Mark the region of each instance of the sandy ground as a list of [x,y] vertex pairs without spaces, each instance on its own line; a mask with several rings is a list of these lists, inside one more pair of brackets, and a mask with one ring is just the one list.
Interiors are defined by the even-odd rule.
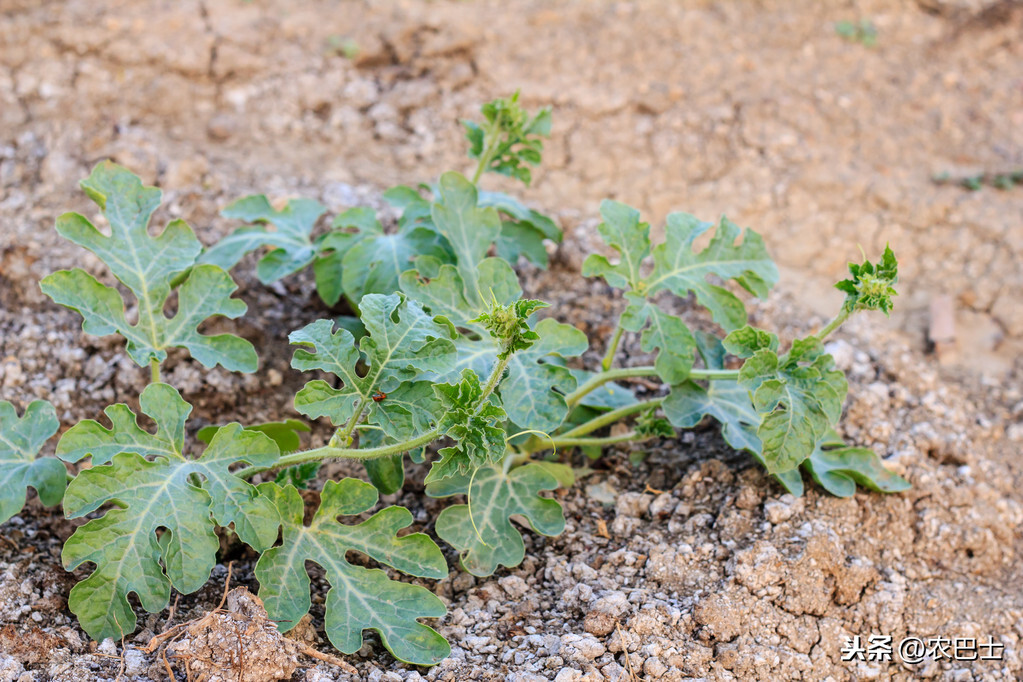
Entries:
[[[562,495],[570,528],[554,541],[530,537],[524,566],[478,581],[456,571],[434,587],[452,606],[439,628],[456,646],[452,659],[429,671],[402,668],[372,643],[350,661],[365,679],[778,679],[1017,679],[1023,674],[1020,575],[1023,305],[1023,189],[968,191],[931,181],[934,173],[1002,172],[1023,166],[1023,10],[978,13],[980,3],[763,3],[319,2],[297,9],[284,2],[0,2],[0,397],[21,404],[38,395],[56,403],[64,429],[115,401],[134,401],[146,378],[107,341],[82,339],[76,317],[43,299],[34,282],[57,267],[100,267],[53,233],[53,218],[65,210],[91,210],[76,183],[97,160],[111,157],[165,188],[167,204],[157,218],[185,217],[207,244],[231,227],[215,213],[231,199],[254,191],[316,197],[336,211],[371,200],[388,184],[428,180],[447,168],[467,169],[457,119],[472,116],[481,102],[520,87],[528,106],[553,105],[555,126],[544,166],[525,197],[561,220],[568,236],[551,273],[524,272],[534,294],[559,300],[559,316],[601,336],[620,303],[598,282],[579,283],[578,266],[592,244],[597,201],[608,196],[640,206],[656,226],[671,209],[711,218],[722,213],[761,232],[784,272],[779,298],[755,309],[760,323],[782,329],[788,338],[819,323],[840,298],[827,288],[862,245],[871,254],[890,242],[900,255],[904,284],[892,323],[874,317],[852,326],[833,349],[852,383],[844,429],[848,439],[882,452],[915,486],[907,495],[791,499],[709,431],[662,443],[634,467],[625,452],[609,453],[590,476]],[[1,533],[0,561],[0,680],[95,680],[118,676],[120,645],[97,650],[77,628],[64,603],[72,578],[59,569],[59,547],[73,527],[33,503]],[[172,357],[169,377],[198,408],[195,424],[290,416],[289,395],[304,379],[287,368],[286,332],[322,314],[305,276],[268,290],[253,280],[250,263],[239,276],[251,313],[232,327],[255,342],[264,362],[263,374],[247,380]],[[838,660],[846,637],[992,637],[1005,646],[1003,661],[848,664]],[[941,367],[922,353],[931,299],[949,294],[958,320],[960,366]],[[162,662],[136,651],[168,618],[149,616],[125,657],[125,679],[166,679]],[[206,590],[182,600],[177,619],[201,615],[219,602],[225,571],[219,568]],[[837,37],[833,23],[869,18],[879,30],[873,49]],[[426,530],[440,503],[420,498],[414,477],[404,502]],[[337,668],[304,658],[293,680],[352,679]],[[250,556],[234,548],[235,583],[255,588]],[[314,630],[308,641],[329,652]]]

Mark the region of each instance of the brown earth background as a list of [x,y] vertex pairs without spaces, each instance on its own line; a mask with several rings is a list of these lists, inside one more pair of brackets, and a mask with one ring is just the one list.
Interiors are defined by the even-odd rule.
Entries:
[[[639,207],[656,229],[677,209],[711,220],[722,214],[761,233],[783,272],[778,301],[753,310],[791,335],[817,325],[841,300],[831,287],[849,261],[891,245],[900,257],[901,294],[890,322],[878,317],[854,325],[833,350],[852,381],[845,436],[878,450],[915,485],[905,496],[791,499],[708,433],[666,445],[633,469],[624,451],[564,496],[570,529],[556,541],[531,540],[525,566],[479,582],[456,572],[438,588],[453,610],[440,628],[461,651],[436,669],[409,671],[369,645],[356,663],[367,679],[556,679],[561,680],[642,679],[1020,679],[1023,629],[1019,560],[1023,514],[1019,449],[1023,436],[1023,189],[969,191],[931,179],[1023,168],[1023,4],[1011,2],[530,2],[43,2],[0,0],[0,399],[23,403],[37,396],[55,400],[64,428],[117,400],[133,400],[144,380],[108,342],[81,339],[76,316],[51,305],[34,283],[54,269],[80,265],[101,274],[99,263],[56,237],[52,221],[64,210],[92,211],[76,184],[98,160],[111,157],[166,190],[158,222],[183,216],[207,244],[234,226],[215,215],[229,200],[251,193],[315,197],[336,211],[376,197],[383,186],[431,180],[446,169],[469,170],[459,119],[476,117],[480,103],[520,88],[526,107],[553,106],[554,126],[543,163],[528,191],[491,177],[493,188],[513,190],[561,221],[567,236],[553,272],[527,275],[533,293],[559,302],[557,315],[599,335],[617,308],[609,290],[574,275],[593,240],[598,201],[613,197]],[[28,530],[13,539],[37,551],[28,560],[0,544],[0,652],[36,637],[54,637],[41,653],[8,656],[28,680],[115,678],[119,665],[93,652],[64,610],[58,543],[71,532],[33,503],[20,518]],[[286,331],[318,315],[306,278],[268,291],[240,276],[250,312],[242,328],[266,357],[268,381],[198,373],[193,362],[172,357],[172,375],[207,421],[285,417],[288,399],[260,391],[302,383],[287,370]],[[843,636],[869,633],[1001,637],[1010,650],[1003,663],[851,666],[837,659]],[[930,306],[943,295],[954,311],[959,346],[944,366],[925,354]],[[835,35],[835,21],[862,19],[877,26],[877,46],[867,47]],[[333,667],[306,663],[293,679],[351,679]],[[162,664],[142,657],[129,679],[164,679]],[[218,584],[188,604],[198,612],[219,602]],[[616,493],[615,507],[601,505],[595,484]]]

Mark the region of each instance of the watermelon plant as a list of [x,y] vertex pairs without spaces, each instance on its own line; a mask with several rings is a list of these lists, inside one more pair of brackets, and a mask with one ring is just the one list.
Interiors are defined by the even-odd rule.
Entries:
[[[293,199],[278,209],[263,195],[236,200],[222,214],[249,223],[205,249],[185,222],[176,219],[153,237],[148,223],[162,196],[125,168],[103,161],[80,185],[109,223],[109,236],[77,212],[59,217],[56,231],[101,258],[121,290],[78,268],[51,274],[40,283],[44,294],[81,314],[86,334],[123,336],[127,353],[152,379],[137,401],[153,430],[125,403],[107,407],[105,421],[85,420],[68,428],[56,445],[56,459],[37,456],[60,426],[51,404],[33,401],[20,417],[11,402],[0,402],[0,523],[19,511],[31,486],[46,506],[61,503],[67,518],[90,518],[66,541],[61,558],[68,571],[87,565],[92,572],[70,592],[69,605],[87,634],[98,639],[128,635],[137,625],[130,595],[149,613],[167,608],[172,592],[192,593],[206,582],[217,560],[218,530],[231,532],[260,555],[255,571],[269,616],[287,631],[311,608],[308,560],[321,566],[328,582],[324,629],[339,651],[354,653],[369,629],[401,661],[431,666],[449,655],[446,639],[421,620],[444,616],[445,606],[429,589],[348,560],[349,549],[408,576],[438,580],[449,570],[436,540],[423,533],[402,534],[414,521],[407,508],[388,506],[357,524],[340,519],[363,514],[404,483],[405,457],[428,464],[426,495],[456,499],[435,519],[436,536],[459,552],[462,569],[481,577],[524,560],[523,529],[553,537],[565,527],[561,506],[544,493],[572,484],[572,470],[550,454],[667,438],[710,417],[731,446],[749,452],[787,491],[803,493],[803,471],[832,494],[850,496],[858,484],[883,493],[904,490],[909,484],[884,468],[874,451],[845,444],[836,431],[848,385],[824,346],[824,339],[855,312],[891,309],[898,264],[889,248],[877,263],[850,264],[850,278],[837,284],[847,298],[832,323],[783,349],[777,335],[751,327],[736,288],[764,298],[779,276],[760,236],[723,218],[716,225],[679,212],[668,216],[664,241],[654,245],[638,211],[620,202],[604,201],[599,232],[615,256],[590,255],[582,272],[621,290],[625,305],[598,367],[584,368],[578,359],[591,345],[585,333],[542,312],[546,302],[524,298],[514,266],[522,259],[546,266],[546,244],[562,239],[555,222],[509,195],[478,189],[487,172],[506,175],[528,184],[551,126],[548,110],[529,116],[514,97],[485,105],[482,124],[466,123],[471,157],[478,161],[472,181],[457,172],[444,173],[435,184],[393,188],[384,195],[401,216],[386,228],[371,208],[351,208],[317,231],[326,209],[313,200]],[[257,353],[249,342],[232,334],[206,335],[198,330],[211,317],[235,318],[246,313],[229,270],[251,251],[260,251],[256,275],[268,283],[312,266],[320,298],[331,305],[345,298],[358,320],[318,319],[290,334],[295,371],[333,374],[333,382],[312,377],[293,399],[304,418],[329,420],[336,430],[327,445],[302,451],[300,433],[310,429],[302,420],[206,427],[188,444],[190,405],[160,374],[169,348],[184,348],[199,364],[241,372],[258,371]],[[315,483],[319,462],[344,458],[362,460],[370,483],[351,478],[325,481],[310,522],[298,489]],[[700,332],[663,308],[666,299],[691,296],[708,310],[721,335]],[[617,367],[618,349],[625,334],[636,334],[652,365]],[[639,376],[662,383],[659,397],[638,399],[625,383]]]

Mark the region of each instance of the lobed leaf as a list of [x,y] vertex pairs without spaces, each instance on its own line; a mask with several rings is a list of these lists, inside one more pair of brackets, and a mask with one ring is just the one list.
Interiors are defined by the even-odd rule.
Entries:
[[260,583],[259,594],[270,617],[283,632],[292,629],[310,609],[310,581],[305,562],[313,562],[322,567],[332,588],[327,592],[324,625],[329,641],[343,653],[352,654],[362,647],[364,629],[376,631],[385,647],[400,661],[421,665],[432,665],[449,656],[450,648],[442,636],[417,619],[442,617],[447,612],[443,602],[426,588],[389,579],[384,571],[351,564],[345,556],[350,550],[362,553],[380,563],[413,576],[438,579],[447,576],[447,566],[439,547],[422,532],[399,537],[396,533],[412,524],[413,518],[407,509],[392,506],[380,511],[358,525],[339,524],[337,517],[361,514],[375,506],[379,494],[370,484],[353,479],[326,482],[320,497],[320,505],[308,527],[303,524],[304,504],[295,487],[264,483],[259,490],[275,502],[283,523],[283,543],[262,553],[254,571]]
[[505,474],[500,467],[487,467],[477,470],[471,480],[466,476],[454,476],[429,485],[426,492],[433,497],[446,497],[458,494],[467,494],[469,504],[454,505],[444,509],[436,520],[437,535],[460,552],[462,567],[473,575],[484,577],[491,575],[499,566],[514,567],[523,561],[525,548],[520,532],[511,522],[512,517],[520,518],[532,531],[548,536],[556,536],[564,530],[565,522],[560,504],[538,494],[558,487],[558,480],[545,468],[535,464],[528,464]]
[[[219,364],[232,371],[254,372],[259,361],[250,342],[230,334],[211,336],[200,334],[196,328],[211,316],[238,317],[246,311],[244,302],[230,297],[237,287],[226,272],[213,264],[193,266],[202,246],[185,222],[173,220],[157,238],[147,232],[150,216],[160,202],[161,190],[143,186],[139,178],[126,169],[109,162],[99,163],[81,186],[101,208],[110,225],[111,235],[106,237],[83,216],[72,212],[57,218],[57,231],[65,238],[94,252],[108,267],[114,276],[130,290],[137,301],[138,315],[135,324],[127,319],[124,301],[118,291],[97,281],[93,276],[80,269],[53,273],[41,281],[41,290],[56,302],[82,314],[84,332],[97,335],[119,333],[126,338],[128,355],[141,366],[167,358],[166,348],[184,347],[201,363],[209,367]],[[163,312],[168,299],[179,280],[177,313],[170,319]]]
[[[841,497],[850,497],[855,494],[857,484],[876,492],[889,493],[900,492],[910,488],[908,481],[886,468],[876,453],[870,448],[848,447],[837,433],[831,432],[818,443],[810,457],[802,463],[802,468],[809,472],[815,481],[831,494]],[[791,494],[800,496],[804,489],[802,479],[798,471],[791,471],[787,477],[779,480]]]
[[518,91],[510,97],[496,99],[483,105],[480,110],[485,119],[483,125],[468,121],[462,122],[466,130],[466,136],[470,143],[469,158],[480,159],[487,157],[487,163],[483,170],[512,177],[529,186],[532,178],[530,167],[540,164],[543,146],[541,138],[549,137],[551,124],[550,108],[543,108],[531,117],[518,103]]
[[495,208],[483,208],[478,205],[478,195],[476,187],[457,172],[448,172],[441,176],[437,189],[438,196],[431,209],[432,220],[437,230],[447,241],[454,255],[457,272],[462,281],[465,300],[481,308],[490,298],[481,287],[479,265],[500,232],[501,221]]
[[271,248],[257,263],[257,276],[262,283],[268,284],[301,270],[312,262],[318,250],[311,237],[315,224],[326,211],[325,207],[315,200],[305,199],[292,199],[279,211],[275,209],[265,195],[254,195],[238,199],[220,212],[223,217],[261,224],[238,229],[205,251],[199,258],[199,262],[213,264],[229,271],[248,253],[264,247]]
[[[762,443],[762,454],[768,471],[773,474],[783,473],[794,469],[812,454],[817,444],[840,418],[842,405],[848,388],[844,375],[835,369],[833,358],[824,352],[821,341],[815,337],[795,341],[788,352],[779,356],[776,350],[777,340],[771,335],[760,338],[768,344],[759,348],[748,358],[739,373],[739,384],[751,392],[754,407],[760,416],[757,434]],[[748,330],[739,330],[725,339],[725,347],[753,349],[748,340],[753,337]]]
[[636,290],[642,289],[642,276],[641,269],[643,262],[650,253],[651,245],[649,235],[650,227],[648,223],[640,222],[640,212],[620,202],[605,199],[600,205],[600,213],[604,220],[597,228],[604,241],[619,253],[619,264],[612,265],[605,256],[594,254],[589,255],[583,263],[582,273],[584,277],[602,276],[612,287]]
[[458,384],[437,384],[433,387],[443,415],[439,425],[443,433],[456,440],[456,445],[440,449],[441,460],[434,462],[426,479],[427,484],[455,475],[470,475],[476,470],[486,465],[499,462],[506,453],[506,432],[502,425],[507,415],[496,396],[492,394],[482,403],[483,387],[476,373],[471,369],[464,369]]
[[[760,416],[754,408],[748,389],[734,381],[711,381],[705,386],[690,379],[672,386],[662,406],[665,415],[674,426],[684,429],[694,428],[706,415],[712,417],[720,424],[723,438],[733,448],[750,452],[757,460],[762,462],[762,444],[756,432],[760,422]],[[708,369],[724,369],[725,349],[722,342],[708,334],[698,333],[696,338],[699,351]],[[729,339],[744,338],[745,329],[730,334]]]
[[581,355],[588,347],[588,339],[584,333],[572,326],[547,318],[536,324],[534,331],[540,338],[530,347],[511,355],[508,364],[507,375],[500,385],[499,390],[503,405],[510,420],[523,429],[550,433],[564,421],[568,413],[568,406],[564,396],[576,388],[577,382],[572,372],[562,364],[563,358]]
[[400,274],[413,268],[414,259],[426,256],[447,260],[449,256],[435,229],[414,224],[400,227],[397,233],[387,234],[373,215],[371,222],[361,211],[372,213],[371,209],[353,209],[338,217],[334,222],[334,228],[357,228],[357,233],[334,232],[326,238],[333,241],[324,243],[338,250],[337,240],[347,238],[340,262],[340,278],[341,289],[351,302],[358,305],[365,294],[389,294],[398,290]]
[[898,264],[894,254],[890,247],[886,245],[882,258],[876,265],[867,260],[861,264],[849,263],[849,271],[853,278],[840,281],[835,286],[846,294],[844,308],[850,312],[862,310],[879,310],[888,315],[893,307],[892,299],[897,293],[894,287],[898,280]]
[[[778,269],[768,255],[760,235],[748,229],[743,234],[741,229],[726,218],[722,218],[708,246],[700,252],[694,251],[694,243],[698,237],[712,228],[712,224],[700,221],[688,214],[674,213],[667,217],[666,241],[651,250],[655,266],[650,276],[645,281],[644,293],[650,297],[662,290],[668,290],[678,296],[685,296],[692,292],[700,303],[709,309],[715,321],[729,331],[742,327],[746,321],[745,307],[737,297],[726,289],[710,283],[707,278],[712,276],[725,280],[733,280],[752,294],[764,298],[778,278]],[[743,237],[739,243],[735,242],[742,233]]]
[[503,193],[480,191],[478,199],[479,207],[493,207],[508,218],[502,220],[501,229],[496,241],[496,252],[499,257],[510,263],[517,263],[520,256],[541,267],[548,266],[548,255],[543,241],[550,240],[559,244],[562,239],[562,232],[550,218],[534,210],[528,208],[515,198]]
[[233,424],[218,429],[202,456],[193,460],[183,454],[183,424],[191,408],[172,387],[157,382],[148,386],[139,399],[144,411],[159,425],[156,435],[138,429],[134,415],[124,404],[108,409],[113,428],[82,430],[73,437],[76,447],[57,448],[61,451],[101,452],[108,463],[83,470],[68,487],[63,504],[67,518],[80,518],[111,504],[103,514],[78,528],[65,544],[62,555],[65,568],[70,571],[89,561],[96,566],[93,572],[70,591],[69,608],[77,615],[84,630],[95,639],[124,636],[135,629],[136,618],[127,597],[134,592],[145,610],[155,613],[168,605],[171,587],[187,594],[204,585],[214,565],[219,544],[214,527],[233,525],[240,538],[259,551],[273,543],[280,522],[275,506],[246,481],[234,475],[229,468],[240,463],[269,468],[279,459],[277,445],[264,434]]
[[[338,389],[320,380],[310,381],[295,397],[295,406],[298,411],[312,418],[328,416],[335,425],[342,425],[365,411],[368,423],[381,427],[387,435],[397,438],[409,437],[422,426],[436,420],[428,382],[415,380],[427,373],[444,374],[453,368],[455,361],[455,346],[448,337],[448,330],[434,322],[419,304],[399,294],[384,295],[370,294],[362,300],[362,319],[367,331],[357,350],[351,333],[343,328],[334,332],[331,320],[319,320],[289,335],[290,342],[315,350],[297,349],[291,365],[300,370],[318,369],[332,373],[343,381]],[[357,365],[364,361],[368,369],[364,375],[358,374]]]
[[512,305],[521,298],[522,293],[516,273],[507,262],[499,258],[490,257],[483,260],[476,267],[476,283],[483,296],[469,294],[458,268],[450,264],[443,264],[427,259],[419,259],[419,271],[407,271],[400,277],[400,288],[410,297],[420,303],[433,315],[456,327],[483,333],[484,327],[473,321],[483,313],[489,311],[492,304]]
[[697,347],[695,338],[687,326],[680,318],[666,313],[647,299],[630,292],[625,295],[630,304],[621,316],[621,325],[627,331],[638,332],[642,331],[640,342],[641,350],[647,352],[658,351],[654,365],[659,377],[669,385],[678,384],[687,378],[694,362]]
[[54,407],[46,401],[37,400],[30,403],[20,419],[13,405],[7,401],[0,401],[0,524],[5,523],[24,507],[28,487],[34,488],[45,507],[60,503],[65,491],[67,471],[60,461],[52,458],[36,458],[45,442],[56,433],[60,425]]
[[[310,432],[310,427],[303,422],[292,419],[288,419],[278,422],[270,422],[245,426],[246,430],[262,433],[272,439],[276,444],[281,454],[291,453],[300,449],[301,444],[299,432]],[[291,483],[300,489],[306,489],[315,478],[320,468],[320,462],[312,461],[279,470],[275,479],[279,484]],[[208,445],[219,430],[225,427],[212,425],[200,428],[196,435],[197,439]]]

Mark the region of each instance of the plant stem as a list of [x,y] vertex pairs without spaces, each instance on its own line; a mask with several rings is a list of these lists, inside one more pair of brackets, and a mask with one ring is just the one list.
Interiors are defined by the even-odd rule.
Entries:
[[[578,403],[581,399],[603,384],[619,379],[647,376],[657,376],[657,369],[652,366],[640,366],[635,367],[612,369],[597,374],[585,382],[574,391],[566,395],[566,401],[570,407]],[[687,377],[692,380],[738,380],[738,370],[724,370],[692,369]]]
[[837,329],[851,316],[852,312],[843,306],[838,315],[815,335],[816,338],[822,341],[830,334]]
[[603,359],[601,365],[605,372],[611,369],[611,365],[613,364],[613,359],[625,330],[624,329],[619,322]]
[[283,468],[311,461],[342,458],[368,460],[380,458],[404,452],[429,443],[442,435],[439,429],[434,429],[413,439],[395,444],[366,449],[350,448],[338,448],[327,446],[290,454],[283,456],[273,467],[248,467],[238,472],[237,476],[248,479],[259,473],[269,470]]
[[488,143],[480,157],[478,165],[472,179],[472,184],[476,185],[483,174],[493,160],[493,157],[498,148],[499,138],[494,140],[496,131],[492,129],[484,129],[484,139],[488,140]]
[[[363,449],[355,448],[325,446],[282,456],[273,467],[249,467],[237,472],[238,477],[248,478],[265,471],[283,468],[311,461],[342,458],[364,460],[371,460],[405,452],[430,443],[444,434],[439,427],[410,440],[395,444]],[[507,357],[499,360],[495,366],[484,388],[476,407],[478,411],[497,386],[511,358],[510,352]],[[358,417],[362,410],[361,402],[356,413],[340,433],[341,439],[347,440],[354,429]]]
[[547,445],[554,447],[573,447],[600,446],[624,442],[642,442],[648,440],[650,437],[642,437],[635,431],[631,431],[616,436],[598,437],[587,437],[571,438],[557,437],[553,438],[553,442],[548,441]]
[[483,404],[496,389],[511,358],[512,353],[508,352],[504,357],[499,359],[492,371],[486,384],[484,385],[482,393],[476,407],[477,411],[481,408]]
[[602,427],[616,422],[623,418],[636,413],[659,407],[665,401],[663,396],[629,405],[607,412],[564,433],[554,436],[554,438],[569,438],[582,436]]
[[154,358],[150,360],[151,378],[151,383],[158,383],[161,381],[160,366],[159,361]]
[[338,442],[347,446],[351,441],[351,435],[362,415],[366,402],[365,396],[361,396],[354,412],[352,416],[342,429],[337,432],[337,436]]

